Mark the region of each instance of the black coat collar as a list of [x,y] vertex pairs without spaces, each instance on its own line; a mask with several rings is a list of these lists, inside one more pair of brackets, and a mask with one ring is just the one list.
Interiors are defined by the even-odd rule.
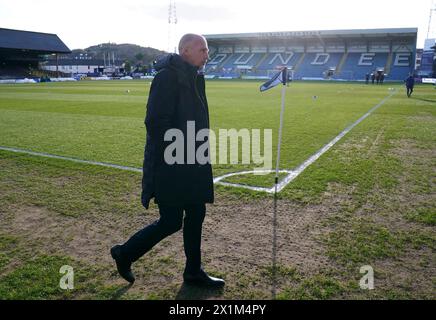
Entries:
[[169,54],[163,58],[158,61],[155,66],[156,71],[159,71],[163,69],[170,69],[174,70],[177,74],[178,81],[180,85],[183,85],[189,87],[193,85],[198,73],[199,68],[190,64],[182,59],[181,55],[175,54]]

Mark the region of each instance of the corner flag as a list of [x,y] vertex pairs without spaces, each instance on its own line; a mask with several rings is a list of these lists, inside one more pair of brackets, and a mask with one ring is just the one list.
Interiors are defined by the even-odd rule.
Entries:
[[280,122],[278,138],[277,155],[276,164],[275,181],[274,202],[273,225],[273,264],[272,268],[273,276],[273,284],[272,293],[274,300],[276,295],[275,278],[276,271],[277,231],[277,196],[279,180],[279,171],[280,157],[282,136],[283,126],[283,121],[285,105],[285,101],[286,85],[288,81],[288,71],[287,67],[283,67],[278,73],[274,75],[271,79],[260,86],[260,91],[262,92],[274,87],[281,83],[283,84],[282,89],[281,109],[280,116]]
[[262,92],[274,87],[281,83],[284,85],[286,85],[288,79],[288,75],[287,68],[285,67],[283,68],[269,80],[262,85],[261,84],[260,91]]

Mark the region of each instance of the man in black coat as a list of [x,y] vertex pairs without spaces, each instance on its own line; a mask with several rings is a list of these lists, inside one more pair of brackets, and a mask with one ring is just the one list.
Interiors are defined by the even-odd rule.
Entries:
[[411,73],[404,81],[406,86],[407,93],[407,97],[410,98],[413,92],[415,83],[414,77]]
[[[142,203],[147,210],[152,197],[159,207],[160,219],[134,234],[126,243],[114,246],[110,251],[117,265],[118,271],[123,278],[132,283],[135,279],[130,265],[137,260],[163,239],[183,228],[184,248],[186,259],[186,264],[183,276],[185,282],[193,284],[219,287],[224,285],[224,280],[209,276],[201,267],[201,233],[206,210],[205,203],[214,203],[213,177],[208,148],[204,148],[204,144],[208,145],[209,116],[204,77],[200,71],[208,60],[208,48],[206,40],[202,35],[186,34],[181,39],[179,45],[179,54],[171,54],[160,60],[155,66],[157,73],[151,85],[145,121],[147,132],[143,168],[142,191]],[[173,148],[177,140],[182,148]],[[196,138],[199,132],[203,132],[200,138]]]

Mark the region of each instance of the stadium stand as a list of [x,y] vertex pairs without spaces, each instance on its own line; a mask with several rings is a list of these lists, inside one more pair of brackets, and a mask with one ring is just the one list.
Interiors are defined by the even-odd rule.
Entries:
[[268,76],[284,65],[293,70],[294,79],[330,79],[354,81],[364,81],[366,73],[383,72],[386,76],[386,81],[401,81],[414,72],[416,55],[417,28],[396,28],[389,29],[313,31],[256,33],[209,35],[205,36],[208,41],[211,53],[211,58],[206,67],[206,72],[209,77],[228,78],[264,78]]
[[326,71],[331,69],[334,70],[338,67],[341,59],[344,53],[308,53],[305,57],[295,74],[295,78],[323,78]]
[[272,53],[267,55],[264,61],[260,66],[259,64],[258,70],[261,70],[266,75],[267,70],[273,70],[278,65],[286,66],[291,69],[295,69],[296,66],[298,62],[301,58],[303,54],[301,53],[288,52],[283,54],[277,53]]
[[349,53],[347,59],[344,64],[340,73],[334,76],[337,78],[348,80],[360,80],[364,79],[366,74],[371,73],[378,69],[385,69],[388,57],[388,53],[372,53]]
[[[23,31],[10,29],[0,28],[0,79],[40,78],[42,76],[49,76],[54,74],[52,73],[49,74],[40,68],[40,62],[48,55],[53,55],[71,53],[68,47],[61,41],[57,35],[37,32]],[[56,72],[56,76],[62,76],[61,72]]]
[[418,53],[419,59],[417,59],[417,73],[419,77],[428,78],[436,77],[436,72],[434,75],[433,69],[433,65],[436,64],[436,55],[435,50],[434,50],[430,48],[426,48],[418,50]]

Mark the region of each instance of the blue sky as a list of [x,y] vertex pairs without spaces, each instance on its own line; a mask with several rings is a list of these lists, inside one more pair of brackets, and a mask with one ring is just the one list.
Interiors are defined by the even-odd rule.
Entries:
[[[319,30],[418,27],[418,47],[422,47],[427,34],[430,8],[436,4],[435,0],[360,0],[298,1],[284,0],[250,1],[222,0],[211,1],[201,0],[176,1],[178,21],[174,38],[178,39],[183,33],[192,32],[206,34],[248,32]],[[168,50],[168,1],[164,0],[104,0],[89,1],[79,0],[65,2],[57,0],[26,0],[10,1],[1,0],[0,5],[0,27],[15,29],[55,33],[65,42],[70,49],[83,48],[104,42],[131,43]],[[436,38],[436,12],[435,12],[431,30],[431,38]]]

